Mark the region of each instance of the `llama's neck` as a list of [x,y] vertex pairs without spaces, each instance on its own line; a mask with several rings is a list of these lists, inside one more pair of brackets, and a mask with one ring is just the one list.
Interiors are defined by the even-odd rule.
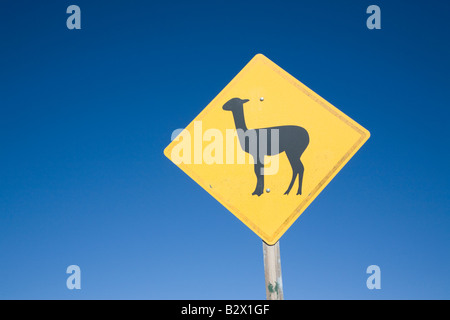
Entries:
[[236,110],[233,110],[233,115],[235,123],[236,129],[240,129],[244,131],[244,132],[248,130],[245,121],[244,112],[243,108],[240,108]]

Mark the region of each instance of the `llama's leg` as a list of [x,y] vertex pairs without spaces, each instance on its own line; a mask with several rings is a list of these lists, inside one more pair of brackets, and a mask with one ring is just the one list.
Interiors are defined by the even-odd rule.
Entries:
[[284,195],[288,195],[292,188],[298,174],[298,173],[294,167],[292,167],[293,171],[292,179],[291,180],[290,184],[288,188],[284,194]]
[[289,194],[294,184],[297,177],[302,169],[303,166],[299,158],[301,158],[296,154],[286,152],[286,154],[290,163],[293,173],[292,178],[290,184],[288,188],[284,194],[287,195]]
[[302,193],[302,186],[304,170],[304,167],[301,161],[299,161],[299,169],[298,174],[299,178],[299,182],[297,195],[301,195]]
[[252,195],[256,195],[260,196],[263,194],[264,190],[264,176],[263,171],[264,165],[260,163],[255,163],[254,167],[256,178],[257,176],[257,182],[256,187]]

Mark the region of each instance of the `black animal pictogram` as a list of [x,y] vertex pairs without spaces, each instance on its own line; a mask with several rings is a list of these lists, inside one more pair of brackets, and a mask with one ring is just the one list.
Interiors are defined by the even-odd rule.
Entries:
[[[301,195],[302,191],[302,187],[304,168],[300,158],[307,147],[309,143],[309,134],[304,128],[292,125],[253,129],[248,129],[246,125],[244,114],[244,103],[248,102],[248,99],[233,98],[223,105],[223,110],[232,111],[241,149],[252,156],[254,161],[254,170],[257,180],[256,188],[252,194],[260,196],[264,193],[264,156],[272,156],[284,152],[289,160],[293,172],[292,179],[287,190],[286,189],[285,195],[289,194],[297,177],[299,181],[297,195]],[[279,140],[278,143],[278,148],[271,148],[273,130],[277,130]],[[256,147],[250,147],[250,139],[251,135],[256,136]]]

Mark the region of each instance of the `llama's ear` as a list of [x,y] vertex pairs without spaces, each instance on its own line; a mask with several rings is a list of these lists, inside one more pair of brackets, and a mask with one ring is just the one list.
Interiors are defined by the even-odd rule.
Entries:
[[251,100],[248,99],[241,100],[243,104],[244,103],[245,103]]

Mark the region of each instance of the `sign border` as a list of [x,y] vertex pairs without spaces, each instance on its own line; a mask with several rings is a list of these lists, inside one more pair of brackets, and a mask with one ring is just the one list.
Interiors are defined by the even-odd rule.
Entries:
[[[261,62],[268,66],[291,84],[340,120],[349,126],[361,136],[357,141],[344,155],[313,190],[308,194],[272,235],[268,235],[263,231],[236,208],[225,200],[222,195],[214,192],[214,189],[208,188],[208,184],[192,170],[188,166],[178,167],[189,176],[254,232],[265,242],[270,245],[275,244],[321,192],[370,137],[370,132],[357,123],[345,114],[284,70],[262,54],[256,54],[248,63],[228,84],[194,119],[186,128],[192,125],[194,121],[198,121],[202,119],[223,95],[227,93],[243,75],[250,71],[256,65]],[[164,153],[167,158],[172,161],[170,157],[170,152],[174,146],[174,140],[165,148]]]

